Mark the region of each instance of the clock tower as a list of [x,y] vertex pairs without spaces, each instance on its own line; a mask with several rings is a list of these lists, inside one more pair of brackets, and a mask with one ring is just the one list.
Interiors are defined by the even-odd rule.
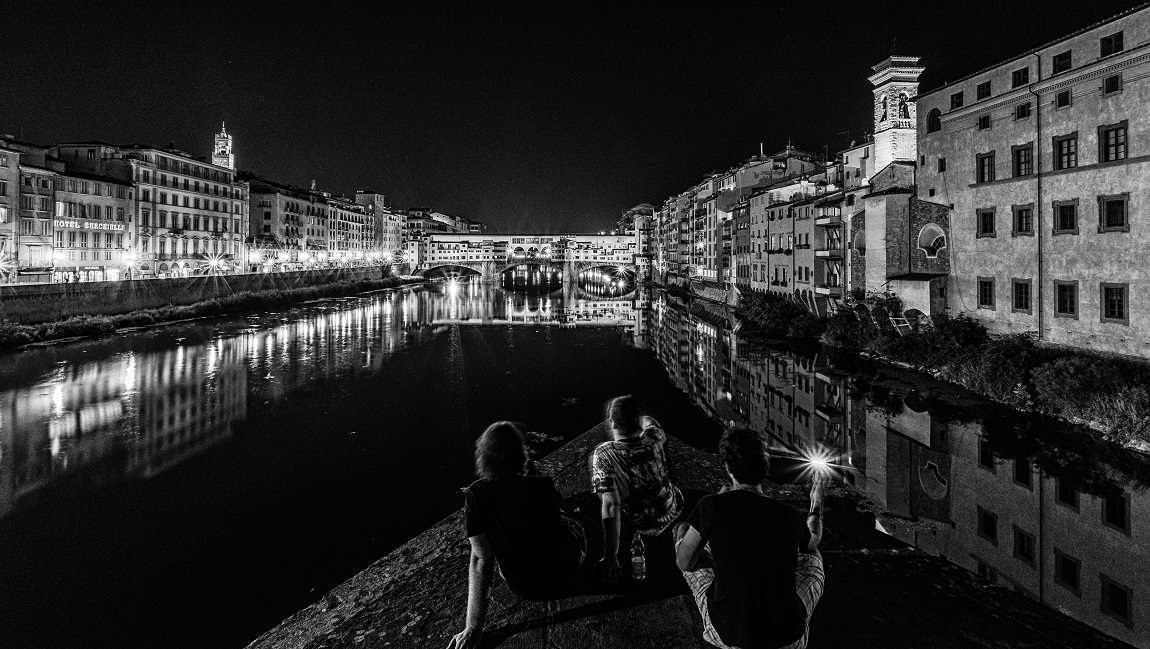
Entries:
[[226,127],[222,122],[221,127],[221,132],[215,135],[215,144],[212,162],[216,165],[230,169],[235,171],[235,161],[232,149],[232,136],[226,133]]
[[874,116],[875,172],[879,171],[895,160],[913,162],[917,159],[916,126],[916,110],[914,100],[917,96],[918,78],[925,68],[917,66],[920,57],[892,55],[882,62],[872,67],[875,73],[868,78],[874,86]]

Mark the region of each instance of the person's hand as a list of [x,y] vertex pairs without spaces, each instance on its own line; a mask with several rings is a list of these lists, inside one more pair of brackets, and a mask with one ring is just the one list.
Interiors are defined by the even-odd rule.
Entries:
[[600,572],[603,582],[608,583],[617,583],[621,578],[621,571],[617,556],[608,556],[599,560],[596,565],[596,570]]
[[447,647],[447,649],[477,649],[480,645],[482,637],[482,631],[470,628],[466,628],[462,631],[454,636]]

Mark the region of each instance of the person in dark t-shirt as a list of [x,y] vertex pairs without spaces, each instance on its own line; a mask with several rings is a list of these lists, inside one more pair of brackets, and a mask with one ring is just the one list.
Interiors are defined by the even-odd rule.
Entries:
[[501,420],[489,426],[476,443],[476,471],[479,479],[466,489],[465,510],[465,528],[472,548],[469,567],[469,591],[465,629],[452,639],[448,649],[472,649],[480,644],[495,561],[508,587],[526,599],[540,601],[556,597],[574,579],[586,556],[585,533],[580,523],[560,510],[560,496],[550,477],[527,475],[528,457],[523,429],[517,424]]
[[822,535],[822,511],[826,479],[815,477],[811,492],[811,509],[805,528],[794,519],[798,516],[790,507],[763,494],[761,484],[768,474],[769,456],[766,443],[758,433],[737,427],[724,433],[718,449],[731,478],[731,485],[717,494],[703,497],[685,522],[675,526],[676,560],[693,592],[704,623],[704,639],[717,647],[745,649],[806,649],[809,620],[824,588],[823,560],[817,549]]

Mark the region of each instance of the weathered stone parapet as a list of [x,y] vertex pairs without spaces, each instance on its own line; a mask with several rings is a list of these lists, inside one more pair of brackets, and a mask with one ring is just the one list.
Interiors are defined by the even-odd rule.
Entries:
[[[827,529],[822,547],[827,569],[826,593],[813,615],[810,647],[869,647],[880,646],[953,648],[979,646],[1071,648],[1096,647],[1117,649],[1128,646],[1013,592],[977,581],[970,573],[939,558],[928,556],[874,530],[873,518],[859,511],[848,498],[831,495],[826,504]],[[466,603],[469,545],[464,536],[462,513],[457,511],[249,644],[249,649],[315,649],[339,647],[443,648],[463,624]],[[701,622],[693,601],[677,574],[650,574],[647,583],[625,582],[620,593],[567,598],[550,602],[527,602],[513,594],[498,576],[494,580],[483,647],[566,647],[703,649],[710,646],[701,639]],[[561,494],[572,495],[589,489],[589,454],[607,435],[599,425],[538,462],[540,470],[554,476]],[[666,450],[675,481],[685,490],[714,491],[727,480],[719,459],[670,437]],[[769,495],[800,508],[807,507],[805,488],[765,485]],[[669,553],[669,538],[649,541],[648,554]]]

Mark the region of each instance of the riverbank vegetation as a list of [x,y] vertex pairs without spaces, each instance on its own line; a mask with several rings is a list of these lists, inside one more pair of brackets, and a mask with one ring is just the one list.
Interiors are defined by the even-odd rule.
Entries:
[[317,299],[348,296],[368,291],[393,288],[412,282],[395,277],[388,277],[377,280],[347,280],[316,286],[255,292],[239,292],[225,297],[207,300],[188,305],[174,305],[113,315],[77,315],[58,321],[27,325],[0,319],[0,351],[32,343],[84,336],[103,335],[123,328],[143,326],[185,319],[278,308]]
[[932,322],[900,335],[880,308],[872,308],[870,315],[843,311],[828,319],[823,341],[831,345],[858,349],[923,370],[1015,408],[1040,412],[1101,427],[1114,441],[1133,446],[1150,447],[1150,365],[1143,361],[1037,344],[1032,336],[1025,334],[991,336],[981,324],[965,315],[935,317]]
[[800,305],[782,296],[757,293],[742,296],[736,314],[746,329],[773,338],[797,341],[820,339],[830,346],[866,352],[919,369],[1017,409],[1040,412],[1099,427],[1116,442],[1150,450],[1150,362],[1040,345],[1028,334],[991,336],[982,324],[964,315],[934,317],[932,322],[917,323],[898,331],[888,315],[903,312],[898,298],[886,296],[867,300],[867,309],[843,310],[827,318],[816,317]]
[[791,300],[768,293],[753,293],[740,296],[740,302],[736,310],[736,316],[753,331],[769,337],[792,340],[816,340],[822,336],[826,327],[826,318],[818,318]]

